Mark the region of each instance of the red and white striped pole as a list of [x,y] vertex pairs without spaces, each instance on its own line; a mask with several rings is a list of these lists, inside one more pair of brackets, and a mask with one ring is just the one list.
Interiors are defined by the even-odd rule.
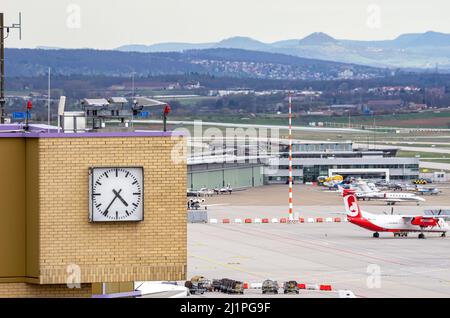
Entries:
[[293,182],[292,163],[292,96],[290,91],[289,93],[289,145],[289,222],[293,222]]

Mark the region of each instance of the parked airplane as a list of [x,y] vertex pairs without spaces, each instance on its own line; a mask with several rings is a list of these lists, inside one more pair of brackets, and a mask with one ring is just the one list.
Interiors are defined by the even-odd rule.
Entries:
[[338,175],[336,175],[332,177],[328,177],[322,176],[317,179],[319,184],[329,188],[330,189],[334,188],[338,190],[339,186],[344,184],[344,180],[342,176]]
[[442,238],[446,236],[446,233],[449,229],[449,224],[445,222],[444,218],[440,217],[440,212],[436,215],[422,215],[418,216],[408,215],[394,215],[393,213],[390,215],[377,215],[362,211],[357,202],[355,191],[351,190],[344,190],[343,193],[345,207],[348,221],[353,224],[374,232],[373,237],[378,238],[379,236],[379,232],[390,232],[394,234],[394,237],[406,237],[409,232],[419,232],[419,239],[425,238],[424,232],[441,233]]
[[226,187],[222,188],[216,188],[213,190],[215,194],[229,194],[231,195],[233,190],[230,184],[229,183]]
[[394,205],[399,202],[416,202],[419,206],[421,202],[427,201],[425,199],[420,197],[413,193],[384,192],[379,191],[372,183],[370,187],[365,181],[360,181],[355,185],[356,191],[356,198],[359,200],[379,200],[387,202],[388,205]]
[[201,189],[197,191],[195,190],[187,190],[187,196],[189,197],[212,196],[214,195],[214,191],[206,188],[201,188]]
[[439,189],[435,188],[422,188],[418,187],[415,191],[417,194],[422,195],[437,195],[442,192]]

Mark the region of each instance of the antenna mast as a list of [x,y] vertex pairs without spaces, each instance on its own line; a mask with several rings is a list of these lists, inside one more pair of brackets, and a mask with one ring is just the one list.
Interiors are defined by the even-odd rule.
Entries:
[[[9,36],[10,29],[19,29],[19,40],[21,40],[21,25],[22,27],[21,18],[21,14],[19,11],[19,23],[12,24],[11,26],[4,26],[4,13],[0,13],[0,71],[1,75],[0,88],[0,124],[5,124],[5,106],[6,102],[5,95],[5,72],[4,63],[5,59],[4,50],[4,43],[5,39]],[[4,34],[6,30],[6,35]]]

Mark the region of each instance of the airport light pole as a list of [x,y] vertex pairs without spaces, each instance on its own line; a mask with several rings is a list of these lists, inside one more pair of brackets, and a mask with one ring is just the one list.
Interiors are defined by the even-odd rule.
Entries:
[[290,91],[289,94],[289,138],[288,136],[289,142],[289,222],[292,223],[293,221],[293,183],[292,162],[292,96]]
[[47,108],[48,114],[48,129],[50,133],[51,115],[51,69],[49,66],[48,71],[48,97],[47,104],[48,110]]

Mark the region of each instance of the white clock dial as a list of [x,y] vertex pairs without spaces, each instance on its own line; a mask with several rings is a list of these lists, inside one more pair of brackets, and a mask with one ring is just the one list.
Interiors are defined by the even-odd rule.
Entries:
[[116,221],[139,221],[143,219],[143,168],[131,168],[113,167],[111,168],[91,168],[90,193],[90,209],[91,221],[97,222]]

